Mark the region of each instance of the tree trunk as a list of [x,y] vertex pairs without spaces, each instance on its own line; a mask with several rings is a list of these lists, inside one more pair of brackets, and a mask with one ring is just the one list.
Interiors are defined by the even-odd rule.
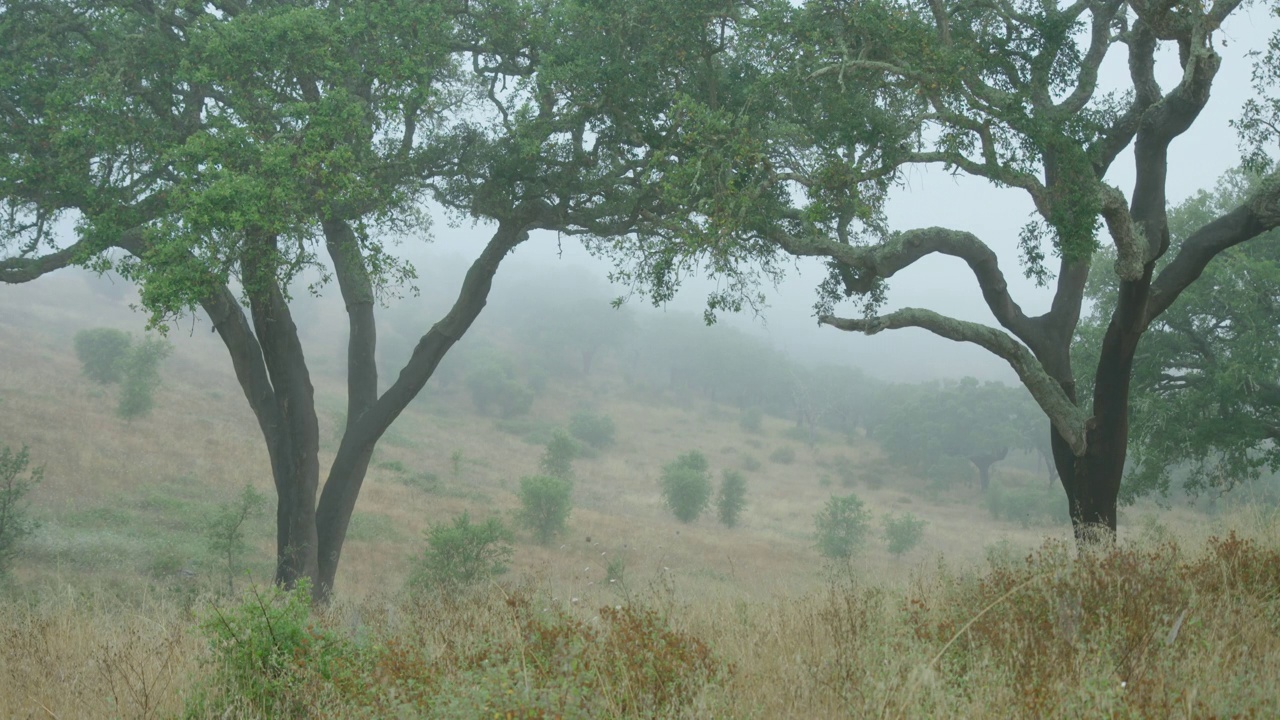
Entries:
[[979,479],[980,491],[984,493],[988,490],[990,482],[990,468],[996,463],[1006,458],[1008,453],[1007,447],[997,451],[969,456],[969,460],[978,469],[979,475]]
[[594,349],[590,349],[581,351],[582,369],[582,373],[585,377],[590,375],[596,350]]

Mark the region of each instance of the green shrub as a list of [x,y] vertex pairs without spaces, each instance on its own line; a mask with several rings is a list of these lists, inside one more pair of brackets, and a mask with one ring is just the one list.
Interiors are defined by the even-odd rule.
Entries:
[[426,530],[427,549],[417,560],[409,582],[413,589],[455,589],[468,586],[505,572],[513,551],[511,544],[513,537],[511,531],[496,517],[490,518],[483,523],[473,524],[466,511],[451,522],[433,525]]
[[596,449],[602,449],[611,445],[615,442],[616,427],[610,416],[596,415],[588,413],[576,413],[569,420],[569,432],[575,438]]
[[754,472],[759,471],[762,467],[760,461],[753,456],[744,454],[741,458],[740,462],[742,469],[748,472]]
[[727,527],[732,528],[738,524],[739,517],[746,504],[746,483],[745,478],[740,472],[732,470],[724,470],[722,476],[721,484],[716,500],[717,512],[720,522]]
[[518,515],[519,522],[532,532],[536,541],[541,544],[548,544],[556,536],[564,532],[571,509],[572,484],[564,478],[549,476],[534,476],[521,479],[519,495],[522,507]]
[[739,422],[740,426],[744,431],[756,433],[761,432],[763,424],[763,411],[758,407],[750,407],[743,411],[740,417]]
[[29,508],[26,498],[30,491],[43,478],[43,467],[29,468],[29,451],[25,445],[16,454],[7,446],[0,449],[0,577],[6,576],[9,565],[18,553],[20,543],[34,532],[38,525],[29,516]]
[[82,372],[92,380],[101,384],[109,384],[119,382],[123,377],[123,362],[132,342],[130,335],[123,331],[107,328],[97,328],[77,332],[74,338],[75,351],[82,365]]
[[317,701],[315,688],[329,686],[346,665],[344,658],[354,652],[350,643],[331,631],[319,627],[310,622],[311,596],[308,582],[304,577],[292,591],[273,588],[265,591],[251,590],[240,605],[226,610],[216,609],[200,624],[212,651],[213,680],[202,687],[187,703],[186,717],[314,717]]
[[234,503],[223,503],[207,524],[206,531],[210,549],[221,561],[225,561],[225,567],[229,594],[234,594],[234,580],[243,558],[248,550],[248,546],[244,538],[244,526],[251,518],[260,514],[267,504],[267,498],[247,483]]
[[577,442],[564,431],[558,429],[554,433],[545,450],[539,462],[539,468],[544,474],[559,478],[568,479],[572,477],[572,462],[579,456],[581,451]]
[[840,560],[849,558],[862,548],[870,529],[871,516],[861,500],[851,494],[843,497],[834,496],[829,499],[824,507],[815,517],[815,535],[817,548],[824,557]]
[[915,548],[922,539],[926,521],[917,517],[909,512],[901,516],[887,515],[884,519],[884,534],[890,554],[901,555]]
[[694,451],[684,454],[664,467],[660,483],[665,502],[675,515],[681,522],[690,523],[697,519],[710,503],[713,488],[707,459],[701,452]]
[[796,452],[791,446],[781,446],[773,451],[769,457],[770,461],[779,464],[790,464],[794,462],[796,458]]
[[131,419],[149,414],[154,405],[153,395],[160,382],[159,368],[162,361],[172,353],[172,345],[161,338],[148,337],[141,343],[129,349],[123,360],[123,375],[117,413],[120,418]]

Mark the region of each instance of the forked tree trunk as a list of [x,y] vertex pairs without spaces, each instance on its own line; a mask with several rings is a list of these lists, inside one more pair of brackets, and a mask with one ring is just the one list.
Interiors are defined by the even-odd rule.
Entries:
[[996,451],[972,455],[968,457],[970,461],[978,470],[980,491],[984,493],[988,490],[990,483],[990,469],[996,463],[1006,458],[1008,453],[1008,448],[1006,447]]

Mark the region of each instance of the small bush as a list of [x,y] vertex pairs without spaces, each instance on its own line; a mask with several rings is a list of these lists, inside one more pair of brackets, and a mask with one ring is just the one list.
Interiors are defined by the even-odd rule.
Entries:
[[901,555],[915,548],[922,539],[926,521],[917,517],[909,512],[901,516],[887,515],[884,519],[884,534],[890,554]]
[[763,424],[763,411],[758,407],[750,407],[743,411],[739,421],[740,427],[745,431],[755,433],[761,432]]
[[564,479],[572,478],[572,463],[580,454],[580,448],[576,441],[562,430],[556,430],[548,444],[539,462],[539,469],[547,475]]
[[123,377],[123,362],[132,342],[130,335],[123,331],[107,328],[98,328],[76,332],[74,339],[75,352],[82,365],[83,374],[99,384],[109,384],[119,382]]
[[769,460],[777,464],[790,464],[794,462],[796,458],[796,452],[791,446],[783,446],[774,450],[769,456]]
[[311,597],[308,581],[303,578],[292,591],[275,588],[264,591],[251,590],[239,606],[226,610],[216,610],[201,624],[212,651],[213,680],[190,699],[186,711],[187,717],[225,717],[246,715],[260,717],[315,717],[316,687],[328,687],[346,664],[344,657],[353,653],[350,643],[331,631],[320,628],[310,622]]
[[577,413],[570,418],[569,425],[569,432],[575,438],[596,449],[602,449],[611,445],[615,442],[616,429],[613,420],[607,416],[584,413]]
[[664,467],[660,482],[664,499],[667,505],[681,522],[690,523],[697,519],[710,503],[713,487],[706,457],[697,450],[684,454]]
[[455,589],[472,585],[491,577],[505,572],[513,551],[510,543],[514,540],[511,531],[497,518],[491,518],[480,524],[472,524],[469,513],[465,512],[450,523],[433,524],[426,532],[427,547],[423,555],[418,558],[409,582],[412,589]]
[[567,480],[559,477],[545,476],[535,476],[521,479],[519,495],[522,507],[518,515],[519,522],[532,532],[536,541],[541,544],[548,544],[556,536],[564,532],[571,509],[572,484]]
[[762,467],[761,462],[753,456],[749,455],[743,455],[740,460],[740,464],[743,470],[750,472],[754,472],[759,471]]
[[267,498],[247,483],[235,502],[222,504],[207,525],[206,530],[210,550],[225,563],[228,593],[234,595],[234,580],[243,558],[248,550],[248,546],[244,539],[244,526],[251,518],[260,514],[267,504]]
[[20,543],[34,532],[38,524],[29,517],[29,509],[26,498],[31,490],[43,477],[43,467],[29,468],[29,451],[25,445],[15,454],[7,446],[0,449],[0,577],[6,576],[9,565],[18,553]]
[[150,337],[128,350],[123,360],[123,376],[121,386],[121,393],[117,408],[117,415],[126,420],[148,415],[154,406],[153,394],[160,383],[159,366],[172,353],[172,345],[160,338]]
[[724,470],[722,476],[721,484],[716,500],[717,514],[721,523],[727,527],[732,528],[738,524],[739,517],[746,504],[746,483],[745,478],[740,472],[732,470]]
[[834,496],[830,498],[824,507],[815,517],[815,535],[817,548],[824,557],[840,560],[851,558],[864,544],[870,529],[871,516],[861,500],[851,494],[843,497]]

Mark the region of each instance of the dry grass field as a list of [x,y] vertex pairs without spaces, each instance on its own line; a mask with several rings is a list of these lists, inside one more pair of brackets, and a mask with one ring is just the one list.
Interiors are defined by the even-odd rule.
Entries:
[[[205,519],[248,483],[270,494],[266,452],[217,338],[200,325],[170,331],[174,349],[153,414],[127,422],[115,417],[112,394],[82,377],[70,343],[75,331],[97,325],[139,330],[126,293],[115,299],[72,276],[0,293],[0,444],[25,445],[46,474],[31,499],[42,529],[28,541],[0,607],[0,718],[303,717],[692,717],[747,718],[1280,717],[1280,521],[1272,510],[1231,503],[1212,517],[1182,506],[1126,508],[1119,550],[1077,557],[1065,525],[1038,527],[992,519],[975,488],[939,486],[895,471],[868,440],[824,437],[813,447],[790,438],[786,421],[767,417],[760,433],[744,432],[733,409],[623,383],[607,366],[591,377],[552,381],[537,397],[529,424],[560,425],[582,407],[611,416],[617,426],[617,445],[575,463],[574,510],[561,543],[541,548],[521,534],[509,574],[484,588],[456,597],[410,595],[404,585],[428,527],[459,515],[511,517],[520,477],[534,473],[542,447],[472,412],[462,388],[428,389],[383,438],[357,507],[331,606],[309,618],[290,616],[290,601],[260,587],[271,575],[274,533],[267,516],[254,521],[246,597],[228,597],[201,531]],[[853,489],[875,516],[908,511],[928,521],[922,544],[902,557],[891,555],[878,535],[848,567],[827,566],[812,545],[813,516],[830,495],[849,492],[831,470],[841,461],[859,468]],[[714,471],[744,469],[749,503],[739,527],[726,530],[709,517],[684,526],[663,507],[656,482],[662,465],[693,448],[705,452]],[[324,441],[330,454],[341,415],[340,336],[313,338],[310,349]],[[1023,458],[997,471],[996,483],[1045,483]],[[256,666],[250,651],[265,632],[284,649]],[[797,453],[790,464],[768,460],[784,445]],[[97,305],[92,320],[68,309]]]

